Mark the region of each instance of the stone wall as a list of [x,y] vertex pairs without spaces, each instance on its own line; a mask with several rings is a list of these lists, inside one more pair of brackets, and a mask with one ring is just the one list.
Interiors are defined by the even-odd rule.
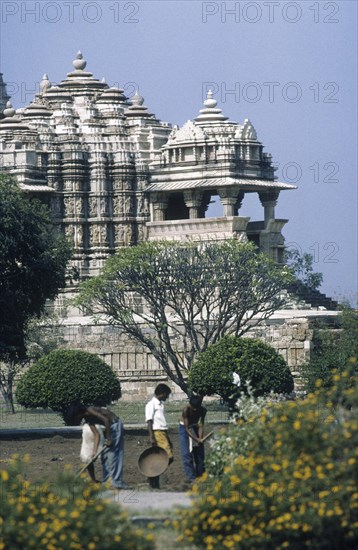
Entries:
[[[118,374],[122,387],[122,401],[128,401],[145,400],[153,394],[155,386],[162,381],[166,381],[172,389],[174,399],[179,399],[185,397],[182,391],[174,384],[169,382],[154,357],[145,349],[118,329],[107,324],[94,324],[89,318],[83,317],[65,319],[64,325],[64,336],[67,348],[79,349],[95,353],[102,357],[114,370]],[[315,326],[330,323],[336,318],[337,313],[330,311],[300,310],[279,311],[275,316],[256,327],[251,329],[246,336],[259,338],[267,342],[281,354],[288,364],[295,378],[296,388],[300,388],[300,366],[309,359],[312,345],[313,330]]]

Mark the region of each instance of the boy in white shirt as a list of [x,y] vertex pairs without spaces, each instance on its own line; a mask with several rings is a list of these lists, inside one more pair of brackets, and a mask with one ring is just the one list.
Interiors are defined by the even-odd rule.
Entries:
[[[173,456],[172,444],[168,435],[168,426],[165,418],[164,409],[164,403],[171,393],[171,389],[166,384],[160,383],[155,389],[155,395],[147,404],[145,408],[145,416],[148,427],[150,441],[153,446],[158,446],[164,449],[167,453],[169,457],[169,465],[173,462],[174,457]],[[159,488],[159,477],[149,478],[149,482],[152,488]]]

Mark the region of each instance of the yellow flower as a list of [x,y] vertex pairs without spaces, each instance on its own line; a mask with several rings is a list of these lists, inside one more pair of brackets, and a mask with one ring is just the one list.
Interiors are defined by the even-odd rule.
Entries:
[[2,470],[1,473],[1,477],[4,482],[8,481],[9,477],[9,474],[7,470]]
[[298,420],[296,420],[293,424],[293,428],[297,431],[299,431],[301,428],[301,422]]
[[230,477],[230,482],[234,485],[236,485],[240,483],[241,481],[241,479],[235,475],[231,476]]
[[31,524],[35,523],[35,518],[33,516],[29,516],[27,520],[28,523]]

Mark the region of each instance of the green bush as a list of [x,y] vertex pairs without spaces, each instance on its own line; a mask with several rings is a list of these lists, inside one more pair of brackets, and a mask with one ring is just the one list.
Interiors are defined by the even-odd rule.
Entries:
[[235,442],[241,438],[246,423],[240,421],[232,425],[229,432],[221,436],[221,453],[232,454],[222,473],[203,476],[194,488],[194,505],[190,510],[184,511],[176,525],[182,533],[180,539],[194,543],[197,547],[212,550],[219,548],[274,550],[278,549],[301,550],[305,548],[324,550],[353,549],[358,547],[358,523],[357,519],[358,497],[356,482],[358,433],[356,429],[358,418],[358,378],[355,377],[353,386],[348,372],[334,374],[334,385],[330,390],[320,389],[303,400],[283,402],[272,406],[255,419],[255,436],[250,438],[246,449],[240,448],[241,453],[234,456]]
[[[247,393],[247,383],[249,382],[253,390],[254,396],[264,395],[270,392],[279,393],[290,393],[294,387],[292,374],[284,359],[269,345],[257,339],[226,336],[217,343],[209,347],[205,352],[201,353],[191,369],[189,375],[189,383],[191,390],[202,395],[210,395],[217,394],[230,403],[234,403],[241,393]],[[238,387],[233,384],[233,372],[239,374],[242,384]]]
[[112,401],[118,399],[121,395],[120,383],[111,368],[102,360],[97,355],[82,351],[74,350],[55,350],[42,358],[28,369],[20,380],[16,392],[16,396],[19,403],[28,408],[50,408],[58,412],[63,413],[71,402],[79,400],[84,404],[106,405]]
[[349,369],[352,375],[358,373],[358,311],[349,307],[344,307],[338,317],[338,330],[327,329],[315,330],[313,341],[314,345],[310,361],[302,366],[302,373],[307,391],[313,391],[317,379],[322,380],[324,388],[332,386],[335,369],[342,371]]
[[125,513],[117,505],[105,503],[99,495],[95,485],[75,476],[71,471],[65,469],[53,483],[30,483],[23,474],[23,465],[18,458],[13,458],[8,467],[0,471],[0,482],[2,499],[0,517],[1,532],[0,537],[0,550],[15,549],[77,550],[116,550],[120,549],[133,550],[154,550],[153,535],[146,535],[140,530],[133,528]]

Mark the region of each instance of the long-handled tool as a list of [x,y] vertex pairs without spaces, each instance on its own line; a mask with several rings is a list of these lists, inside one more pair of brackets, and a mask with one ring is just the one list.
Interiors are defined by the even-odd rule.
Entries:
[[211,437],[214,433],[214,431],[209,432],[206,436],[203,437],[201,441],[202,441],[203,444],[209,437]]
[[77,475],[80,476],[88,467],[89,466],[105,451],[107,450],[107,448],[106,446],[102,446],[97,452],[88,463],[86,463],[78,473]]

